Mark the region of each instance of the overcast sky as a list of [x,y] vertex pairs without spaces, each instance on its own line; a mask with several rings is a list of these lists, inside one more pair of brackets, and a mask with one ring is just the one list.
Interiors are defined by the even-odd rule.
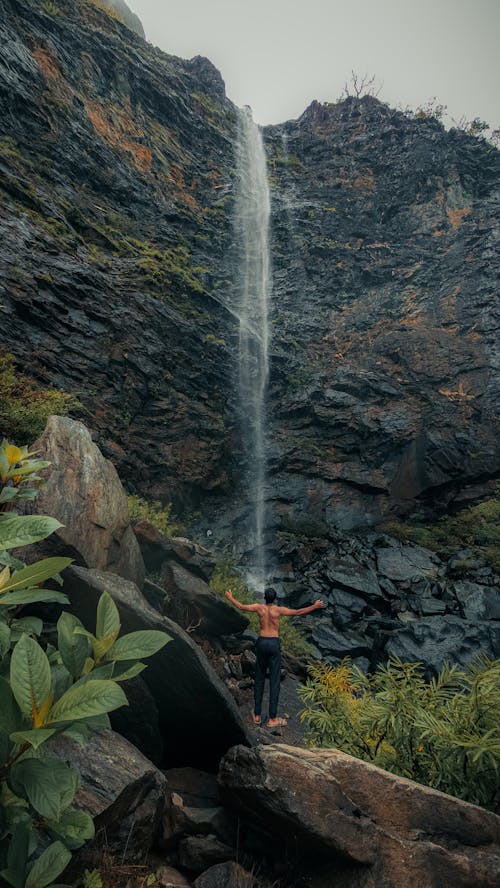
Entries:
[[435,95],[452,117],[483,118],[496,128],[500,123],[500,0],[126,0],[142,20],[148,40],[169,53],[188,58],[200,54],[208,57],[222,73],[228,96],[238,105],[250,104],[259,123],[276,123],[299,116],[312,100],[336,101],[352,69],[359,73],[375,74],[382,87],[380,98],[390,104],[416,107]]

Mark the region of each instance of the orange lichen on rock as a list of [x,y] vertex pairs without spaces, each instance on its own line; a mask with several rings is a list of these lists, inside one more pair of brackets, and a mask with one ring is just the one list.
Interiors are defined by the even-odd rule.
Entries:
[[447,214],[449,221],[451,225],[455,230],[461,227],[463,223],[464,218],[471,213],[471,209],[467,207],[453,210],[451,209],[447,209]]
[[462,382],[460,382],[456,390],[451,390],[447,388],[442,388],[438,389],[438,392],[446,397],[450,400],[455,401],[469,401],[475,399],[475,394],[467,393],[465,390]]
[[73,90],[63,75],[59,63],[55,57],[45,49],[41,47],[38,47],[33,50],[32,54],[46,83],[48,88],[48,92],[56,93],[59,98],[69,103],[72,99],[74,94]]
[[145,137],[144,128],[133,119],[131,109],[110,104],[106,106],[84,97],[84,102],[87,114],[95,130],[110,147],[119,148],[130,154],[134,166],[141,172],[150,171],[152,160],[152,153],[149,147],[143,144],[141,140]]
[[360,175],[356,177],[353,184],[355,188],[362,189],[372,193],[376,191],[376,185],[375,180],[373,175]]
[[62,78],[62,75],[60,67],[56,59],[46,50],[38,46],[32,53],[45,80],[48,82]]
[[190,186],[186,185],[182,171],[178,164],[173,163],[169,172],[165,177],[169,183],[173,188],[174,197],[178,202],[183,203],[191,210],[199,214],[203,214],[203,209],[194,196],[194,181]]

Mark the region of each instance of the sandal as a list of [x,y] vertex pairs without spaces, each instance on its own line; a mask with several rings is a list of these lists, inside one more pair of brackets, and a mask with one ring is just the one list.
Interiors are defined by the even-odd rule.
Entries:
[[253,714],[253,720],[254,724],[258,727],[262,726],[262,720],[260,715],[257,715]]
[[270,724],[270,721],[268,721],[267,726],[272,729],[277,728],[283,727],[287,726],[287,721],[285,718],[277,717],[274,724]]

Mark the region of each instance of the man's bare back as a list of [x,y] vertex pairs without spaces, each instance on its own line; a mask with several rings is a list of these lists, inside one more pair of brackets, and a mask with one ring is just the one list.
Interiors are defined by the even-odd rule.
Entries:
[[246,605],[234,598],[231,590],[227,590],[225,594],[229,601],[242,610],[249,612],[254,612],[258,614],[260,625],[260,637],[279,637],[280,621],[280,616],[295,616],[307,614],[319,608],[323,607],[323,601],[319,600],[309,606],[298,609],[294,609],[273,604],[254,604]]

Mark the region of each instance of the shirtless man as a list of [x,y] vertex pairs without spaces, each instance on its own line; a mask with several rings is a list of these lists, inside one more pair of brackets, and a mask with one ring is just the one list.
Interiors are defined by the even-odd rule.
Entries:
[[265,594],[265,604],[244,604],[235,598],[231,590],[227,590],[225,594],[228,600],[240,610],[257,613],[260,623],[260,634],[256,646],[256,666],[254,690],[255,701],[254,714],[254,722],[257,726],[262,724],[261,711],[266,672],[269,668],[270,691],[269,696],[269,718],[267,723],[268,727],[281,727],[287,724],[286,719],[277,717],[278,702],[280,689],[281,659],[281,641],[279,637],[280,616],[294,616],[307,614],[323,606],[323,602],[319,599],[312,605],[298,609],[275,605],[276,592],[272,589],[266,589]]

